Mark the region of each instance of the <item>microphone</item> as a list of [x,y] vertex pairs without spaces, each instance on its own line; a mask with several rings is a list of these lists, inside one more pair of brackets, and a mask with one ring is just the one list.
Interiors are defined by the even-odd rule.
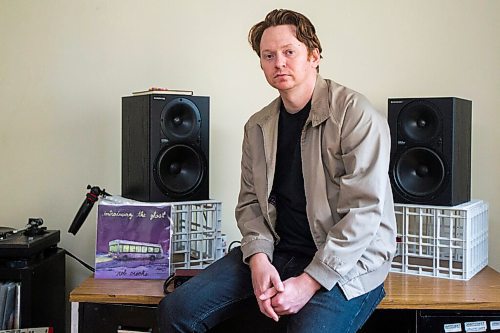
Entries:
[[86,197],[79,209],[68,231],[74,235],[78,232],[80,228],[83,224],[91,211],[94,204],[98,199],[100,195],[111,195],[107,193],[106,194],[105,189],[101,190],[98,186],[94,186],[88,185],[87,187],[90,191],[86,195]]

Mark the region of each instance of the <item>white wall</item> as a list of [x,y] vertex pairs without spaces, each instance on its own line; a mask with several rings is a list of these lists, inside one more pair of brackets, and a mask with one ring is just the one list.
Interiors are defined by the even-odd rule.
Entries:
[[[232,241],[239,238],[233,215],[239,184],[239,164],[243,124],[249,116],[277,94],[268,86],[259,68],[258,60],[246,40],[249,28],[273,8],[288,8],[304,12],[315,24],[324,49],[321,74],[362,92],[383,112],[387,112],[387,97],[456,96],[471,99],[473,103],[472,196],[490,202],[490,265],[500,271],[500,204],[496,201],[500,196],[498,139],[500,75],[500,50],[499,1],[430,1],[399,1],[395,0],[365,1],[214,1],[48,0],[0,0],[0,225],[21,228],[29,217],[43,217],[48,228],[61,230],[60,246],[93,265],[95,234],[95,208],[77,235],[68,234],[67,230],[84,197],[87,184],[99,185],[115,195],[121,192],[121,97],[134,91],[154,86],[194,90],[195,94],[211,96],[211,197],[223,201],[223,229]],[[91,273],[73,260],[68,258],[68,291]]]

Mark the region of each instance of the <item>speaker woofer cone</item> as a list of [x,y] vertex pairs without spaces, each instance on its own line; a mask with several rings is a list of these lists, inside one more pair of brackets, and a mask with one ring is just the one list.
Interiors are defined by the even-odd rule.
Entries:
[[179,197],[189,195],[196,191],[199,187],[203,179],[206,168],[206,162],[201,151],[193,146],[181,144],[167,146],[160,151],[154,165],[153,172],[155,180],[160,189],[167,195],[174,197]]
[[428,142],[434,139],[440,131],[441,125],[440,115],[438,109],[431,104],[424,101],[417,100],[409,104],[401,110],[398,119],[398,123],[401,133],[403,141],[409,140],[416,143]]
[[410,196],[415,200],[426,199],[436,194],[442,186],[445,178],[445,166],[440,156],[430,149],[423,147],[414,147],[407,150],[400,155],[395,164],[394,173],[394,178],[398,187],[406,196]]
[[163,132],[169,141],[177,142],[184,140],[195,141],[198,139],[201,123],[201,118],[200,111],[193,102],[185,98],[180,97],[174,99],[167,104],[162,111],[161,116],[161,127]]

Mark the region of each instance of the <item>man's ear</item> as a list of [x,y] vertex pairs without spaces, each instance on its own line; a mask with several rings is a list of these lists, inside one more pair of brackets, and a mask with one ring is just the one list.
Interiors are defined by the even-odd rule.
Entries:
[[320,59],[321,57],[318,49],[316,48],[310,52],[309,56],[309,60],[310,60],[314,68],[317,68],[319,65]]

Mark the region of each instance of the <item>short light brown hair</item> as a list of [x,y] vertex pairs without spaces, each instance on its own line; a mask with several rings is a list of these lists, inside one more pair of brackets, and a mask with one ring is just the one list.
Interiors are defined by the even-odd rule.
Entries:
[[296,27],[296,38],[306,46],[310,55],[314,49],[318,49],[320,56],[322,51],[321,45],[314,26],[308,18],[302,14],[290,10],[282,9],[275,9],[267,14],[264,20],[254,25],[250,30],[248,35],[248,39],[253,49],[260,58],[260,44],[263,33],[267,28],[280,25],[291,25]]

